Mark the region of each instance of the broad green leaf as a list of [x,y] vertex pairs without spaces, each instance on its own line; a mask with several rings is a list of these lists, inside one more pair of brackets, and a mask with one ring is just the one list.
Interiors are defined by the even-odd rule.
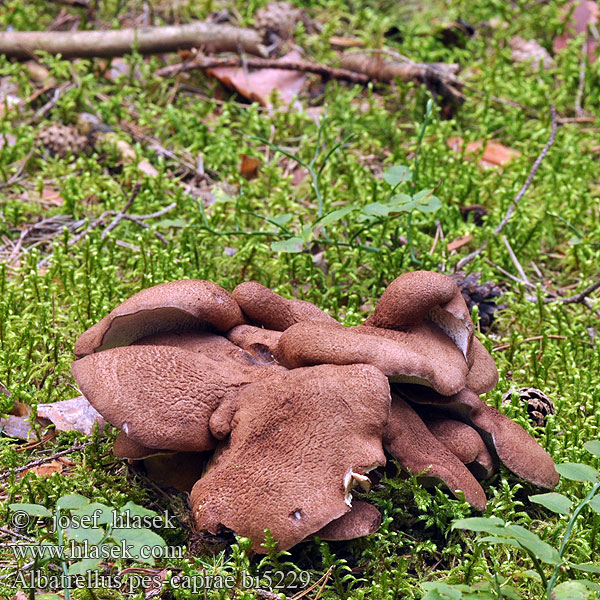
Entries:
[[121,515],[127,515],[130,517],[154,517],[158,515],[157,512],[138,505],[129,500],[120,510]]
[[395,194],[391,200],[390,204],[395,205],[404,205],[408,203],[413,201],[413,197],[410,195],[406,194],[402,193],[404,194]]
[[71,512],[72,516],[80,517],[91,516],[95,525],[106,524],[112,524],[116,513],[114,509],[104,504],[96,502],[94,502]]
[[21,512],[25,513],[30,516],[41,517],[49,517],[53,514],[45,507],[41,505],[37,504],[18,503],[14,503],[9,505],[10,509],[15,512]]
[[101,559],[85,558],[70,565],[68,571],[70,575],[84,575],[87,571],[96,569],[101,563]]
[[413,195],[415,196],[413,196],[415,200],[420,200],[426,197],[431,194],[433,190],[431,189],[424,189]]
[[552,600],[588,600],[591,596],[591,591],[582,583],[578,581],[566,581],[555,587],[551,594]]
[[383,175],[383,179],[392,187],[394,187],[400,183],[412,180],[412,173],[409,168],[403,165],[396,165],[388,168],[384,170]]
[[101,541],[104,536],[104,530],[96,527],[74,527],[70,526],[65,529],[66,535],[71,539],[81,543],[86,542],[91,545],[96,545]]
[[597,482],[598,477],[600,477],[600,473],[595,469],[589,465],[578,463],[564,463],[556,465],[556,469],[559,473],[559,474],[567,479],[575,481],[584,481]]
[[507,533],[521,545],[529,550],[542,561],[551,564],[556,564],[561,562],[560,556],[557,550],[547,543],[542,540],[534,533],[519,525],[509,525],[506,529]]
[[304,242],[301,238],[297,237],[292,237],[287,239],[271,243],[271,249],[274,251],[279,252],[298,253],[302,251]]
[[376,202],[367,205],[363,208],[362,213],[369,216],[378,216],[380,217],[388,215],[392,209],[392,206]]
[[587,451],[596,456],[600,456],[600,440],[592,440],[585,443],[584,442],[584,447]]
[[65,495],[59,498],[56,504],[60,509],[78,509],[83,507],[89,504],[90,500],[81,495],[77,494],[68,494],[70,495]]
[[279,225],[283,226],[287,224],[293,217],[293,214],[289,213],[285,213],[276,217],[270,217],[270,219],[269,220]]
[[484,532],[494,534],[502,533],[504,536],[503,529],[505,523],[502,519],[495,517],[470,517],[472,518],[460,519],[453,522],[451,528],[454,529],[464,529],[479,532]]
[[598,513],[600,513],[600,496],[598,495],[597,495],[592,498],[588,504],[590,508],[594,511]]
[[327,214],[320,219],[315,223],[324,227],[326,227],[340,220],[358,207],[352,206],[348,206],[333,211]]
[[111,533],[112,536],[115,541],[122,541],[124,540],[129,543],[150,546],[156,546],[165,547],[166,543],[161,536],[149,529],[145,528],[114,528]]
[[585,564],[569,563],[568,565],[569,567],[583,572],[598,573],[600,574],[600,566],[589,564]]
[[431,213],[435,212],[440,209],[442,205],[440,200],[435,196],[431,196],[426,203],[420,202],[417,208],[422,212],[427,213]]
[[520,545],[514,540],[509,538],[496,536],[485,536],[479,539],[479,541],[484,542],[491,544],[504,544],[512,546],[520,549]]
[[529,500],[533,502],[541,505],[555,513],[562,514],[569,514],[572,505],[572,501],[562,494],[553,492],[551,493],[546,493],[529,496]]
[[421,584],[421,587],[428,592],[423,598],[423,600],[460,600],[462,597],[462,593],[460,589],[457,589],[457,586],[452,586],[439,582],[426,582]]

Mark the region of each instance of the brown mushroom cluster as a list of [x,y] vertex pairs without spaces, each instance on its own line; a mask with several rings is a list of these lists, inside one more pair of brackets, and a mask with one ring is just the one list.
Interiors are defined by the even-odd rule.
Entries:
[[231,293],[209,281],[185,280],[161,284],[135,294],[83,334],[76,343],[73,375],[83,394],[110,423],[121,430],[114,449],[116,455],[135,459],[161,451],[194,452],[215,451],[204,473],[193,485],[190,502],[198,528],[216,534],[225,527],[251,539],[256,552],[265,552],[265,530],[269,530],[282,551],[312,537],[334,540],[350,539],[375,532],[381,523],[378,510],[367,502],[352,499],[353,488],[370,491],[369,471],[386,464],[386,450],[407,472],[446,484],[452,492],[461,491],[472,506],[483,511],[487,500],[478,479],[489,477],[500,462],[521,478],[545,488],[553,488],[559,479],[552,458],[524,429],[479,398],[497,384],[498,375],[493,359],[476,336],[466,305],[453,279],[433,272],[419,271],[403,274],[387,287],[371,316],[360,326],[345,327],[310,302],[286,299],[256,282],[243,282]]

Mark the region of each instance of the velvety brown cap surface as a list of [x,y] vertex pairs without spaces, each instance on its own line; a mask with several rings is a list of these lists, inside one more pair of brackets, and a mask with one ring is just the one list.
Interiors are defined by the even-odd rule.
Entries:
[[283,365],[289,368],[319,364],[347,364],[362,363],[375,365],[392,381],[416,382],[433,387],[441,393],[451,395],[464,387],[468,369],[465,359],[450,339],[435,324],[424,322],[413,327],[409,333],[364,326],[349,329],[338,324],[318,323],[298,323],[283,332],[276,349],[276,358]]
[[295,299],[287,299],[277,294],[268,288],[256,282],[243,282],[235,288],[232,295],[239,305],[243,312],[253,323],[274,331],[283,331],[294,324],[306,321],[321,321],[333,323],[338,322],[315,305],[309,302]]
[[490,477],[494,470],[494,461],[480,435],[471,427],[463,422],[441,416],[433,416],[433,410],[426,415],[419,411],[420,416],[427,427],[435,437],[466,465],[474,463],[479,467],[475,475],[484,478]]
[[435,323],[450,337],[466,359],[469,349],[474,329],[467,306],[455,282],[449,276],[429,271],[416,271],[403,274],[388,285],[381,297],[372,315],[365,321],[364,325],[388,329],[406,329],[428,318]]
[[244,322],[240,308],[228,292],[215,283],[199,280],[180,280],[157,285],[141,291],[127,299],[99,322],[82,334],[75,346],[75,355],[80,357],[102,350],[128,345],[138,339],[153,334],[172,330],[191,329],[215,329],[219,331],[226,331]]
[[494,408],[487,405],[477,394],[466,388],[454,396],[443,397],[421,386],[403,386],[402,394],[413,402],[440,405],[447,415],[451,415],[475,428],[491,452],[496,454],[500,460],[507,468],[520,477],[538,486],[552,489],[558,484],[559,476],[551,457],[534,438],[518,424]]
[[[245,375],[236,363],[214,360],[202,355],[167,346],[131,346],[116,348],[89,355],[73,363],[72,370],[76,381],[85,397],[111,424],[123,430],[127,436],[137,443],[150,448],[183,451],[203,451],[214,447],[216,442],[209,432],[208,426],[209,418],[227,393],[234,393],[242,386],[252,381],[255,371],[249,370]],[[262,372],[258,371],[255,376],[260,379]]]
[[475,337],[473,337],[470,352],[470,361],[471,365],[466,382],[466,386],[477,394],[484,394],[491,390],[497,385],[499,376],[495,362],[493,358],[482,343]]
[[384,431],[384,446],[398,461],[405,470],[414,475],[424,472],[425,477],[439,480],[445,483],[452,492],[459,490],[464,493],[466,501],[480,510],[484,510],[486,506],[486,499],[485,494],[480,484],[462,462],[444,445],[432,434],[412,407],[399,396],[392,394],[392,399],[390,419]]
[[334,520],[313,535],[321,540],[336,541],[349,540],[370,535],[378,530],[381,524],[381,515],[378,509],[370,503],[358,500],[354,500],[351,509],[340,518]]
[[388,418],[390,397],[387,379],[379,370],[368,365],[335,366],[321,365],[281,373],[245,388],[239,394],[239,408],[230,421],[231,435],[219,450],[211,468],[194,487],[191,497],[192,508],[199,528],[215,533],[223,526],[252,539],[254,549],[264,553],[264,530],[269,529],[282,550],[288,549],[348,511],[348,491],[353,481],[352,472],[361,475],[376,465],[386,463],[381,442],[384,426]]

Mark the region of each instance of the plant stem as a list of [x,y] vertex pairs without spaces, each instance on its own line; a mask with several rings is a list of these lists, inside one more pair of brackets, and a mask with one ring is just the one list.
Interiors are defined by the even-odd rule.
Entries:
[[[591,491],[577,507],[571,516],[567,525],[565,532],[559,551],[559,555],[562,559],[568,543],[577,518],[584,508],[600,490],[600,481],[593,486]],[[547,600],[552,600],[552,591],[556,583],[563,561],[554,567],[554,570],[546,588],[547,594]]]

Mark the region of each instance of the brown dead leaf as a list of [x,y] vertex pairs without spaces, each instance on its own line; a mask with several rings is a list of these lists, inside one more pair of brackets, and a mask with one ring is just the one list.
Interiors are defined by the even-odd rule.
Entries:
[[[271,107],[270,98],[275,89],[283,102],[288,105],[300,92],[306,81],[306,74],[297,71],[278,69],[259,69],[249,73],[240,67],[220,67],[206,70],[207,72],[228,87],[233,89],[251,101],[255,101],[266,107]],[[280,62],[295,62],[302,59],[298,51],[293,51],[278,60]]]
[[49,476],[55,473],[62,473],[64,468],[63,464],[57,460],[54,460],[47,463],[37,466],[27,470],[26,472],[32,472],[38,476]]
[[47,404],[38,404],[37,411],[38,416],[48,419],[55,425],[56,429],[63,431],[67,431],[76,430],[88,435],[92,433],[94,425],[97,422],[101,430],[104,426],[105,422],[101,415],[94,409],[84,396],[80,396],[71,399]]
[[156,177],[160,174],[158,171],[148,160],[144,159],[139,162],[138,166],[138,170],[144,174],[150,177]]
[[[599,11],[597,2],[593,0],[581,0],[577,2],[572,0],[564,7],[564,18],[572,11],[571,16],[563,34],[556,37],[553,41],[553,51],[557,52],[567,47],[567,42],[574,37],[582,33],[587,33],[586,44],[586,51],[591,62],[595,61],[598,42],[588,31],[588,26],[598,24],[598,19]],[[576,4],[575,8],[573,9],[574,4]]]
[[61,206],[64,204],[64,200],[57,190],[51,187],[43,187],[41,195],[41,200],[46,203],[51,204],[55,206]]
[[447,247],[450,252],[454,251],[470,243],[473,239],[473,234],[467,234],[463,236],[452,241],[447,244]]
[[365,44],[364,41],[357,38],[338,36],[332,36],[329,40],[330,45],[334,47],[341,48],[360,47],[364,47]]
[[239,171],[240,173],[245,179],[250,180],[255,179],[258,175],[258,170],[261,164],[260,160],[254,157],[249,156],[245,154],[240,154],[241,160]]
[[[28,441],[37,439],[35,432],[32,430],[30,421],[31,407],[17,400],[8,416],[0,419],[0,430],[3,435]],[[46,426],[50,423],[39,417],[36,421],[39,425]]]
[[31,80],[39,87],[53,87],[57,85],[57,81],[46,67],[39,63],[33,60],[25,62],[25,66],[29,74]]
[[[490,166],[501,167],[505,165],[515,158],[519,157],[521,154],[519,151],[509,148],[497,142],[490,141],[486,144],[478,164],[485,166]],[[464,140],[459,137],[452,137],[447,140],[447,146],[456,152],[460,152],[463,148],[464,144]],[[468,143],[465,148],[465,154],[480,153],[484,141],[477,141]]]
[[553,66],[554,62],[548,51],[544,48],[535,40],[527,40],[519,36],[513,36],[510,41],[510,45],[512,52],[512,57],[513,61],[522,63],[532,61],[534,67],[538,67],[541,61],[543,68],[547,69]]

